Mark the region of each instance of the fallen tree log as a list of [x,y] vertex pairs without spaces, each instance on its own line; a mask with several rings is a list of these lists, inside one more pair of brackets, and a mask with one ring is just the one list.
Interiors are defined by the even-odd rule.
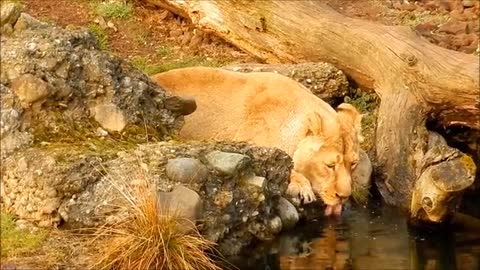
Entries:
[[448,50],[434,45],[412,32],[408,27],[388,26],[346,17],[317,1],[249,1],[243,0],[231,1],[213,0],[209,1],[191,0],[178,1],[172,0],[146,0],[189,19],[201,29],[215,34],[268,63],[329,62],[341,69],[361,86],[374,89],[381,99],[376,134],[376,163],[377,185],[386,202],[410,210],[413,190],[423,171],[422,160],[427,151],[429,142],[426,121],[433,119],[443,126],[463,125],[480,131],[480,109],[479,64],[478,57]]

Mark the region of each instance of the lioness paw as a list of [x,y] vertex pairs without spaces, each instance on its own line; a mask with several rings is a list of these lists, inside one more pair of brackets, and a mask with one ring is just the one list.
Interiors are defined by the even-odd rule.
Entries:
[[300,198],[303,200],[304,204],[308,204],[314,202],[316,199],[315,195],[311,187],[303,187],[301,191],[300,192]]
[[298,197],[302,200],[304,204],[308,204],[311,203],[316,200],[316,198],[309,181],[302,175],[298,173],[292,171],[291,176],[290,182],[287,189],[287,194],[293,197]]

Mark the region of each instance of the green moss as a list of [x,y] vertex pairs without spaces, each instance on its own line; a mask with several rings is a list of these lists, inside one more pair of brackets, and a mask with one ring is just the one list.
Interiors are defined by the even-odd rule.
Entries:
[[466,169],[472,172],[475,172],[477,168],[476,167],[474,160],[469,156],[465,154],[464,154],[460,157],[460,161],[465,165]]
[[210,61],[205,57],[197,56],[187,58],[183,59],[174,61],[170,61],[157,64],[151,64],[149,60],[143,57],[138,57],[133,59],[131,63],[138,69],[142,70],[145,74],[151,75],[175,69],[196,66],[201,66],[220,67],[228,64],[228,61],[224,59],[214,59]]
[[345,97],[345,102],[352,104],[359,112],[363,114],[362,121],[362,133],[365,138],[364,142],[361,144],[362,148],[368,151],[373,148],[374,142],[374,137],[375,129],[377,121],[378,109],[380,102],[380,100],[376,94],[363,91],[363,90],[358,88],[356,89],[350,89],[350,95],[347,97]]
[[363,204],[367,203],[370,194],[367,188],[355,187],[353,187],[352,191],[352,195],[351,195],[354,201],[358,204]]
[[4,212],[0,212],[1,234],[1,254],[2,258],[7,257],[11,257],[16,256],[27,253],[33,253],[42,243],[48,235],[49,231],[44,229],[40,229],[35,232],[31,232],[27,230],[20,230],[16,227],[13,216]]
[[[32,124],[36,128],[31,132],[34,138],[33,147],[42,148],[47,148],[56,158],[57,162],[61,162],[69,163],[73,157],[83,154],[90,155],[99,156],[103,158],[109,158],[115,156],[119,151],[123,151],[135,148],[141,143],[161,141],[168,133],[167,129],[160,127],[159,129],[146,125],[136,125],[130,124],[126,126],[122,132],[110,132],[106,137],[100,137],[96,135],[96,131],[100,126],[94,119],[82,119],[82,121],[75,121],[71,119],[67,119],[61,112],[55,112],[48,121],[40,120]],[[48,122],[56,125],[52,127],[44,124]]]
[[101,50],[105,50],[108,49],[109,46],[108,41],[108,37],[105,30],[103,28],[96,24],[93,23],[88,26],[89,31],[93,33],[96,37],[98,41],[99,46]]
[[141,32],[137,34],[135,38],[138,43],[145,45],[147,44],[148,40],[151,35],[150,31],[139,31]]
[[94,9],[95,13],[103,17],[108,18],[127,19],[131,17],[133,13],[133,7],[131,3],[118,1],[111,1],[109,2],[98,2],[94,4]]

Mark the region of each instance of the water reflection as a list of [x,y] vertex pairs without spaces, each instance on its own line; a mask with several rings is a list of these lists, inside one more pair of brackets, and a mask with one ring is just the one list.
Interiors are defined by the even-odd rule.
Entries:
[[307,269],[364,270],[386,270],[403,269],[434,270],[466,269],[480,270],[480,232],[469,233],[465,232],[456,232],[449,228],[442,228],[434,230],[427,228],[413,230],[408,226],[402,214],[389,207],[377,205],[373,207],[352,209],[345,213],[341,220],[335,221],[322,219],[310,221],[291,232],[285,233],[273,242],[261,245],[245,256],[232,261],[241,269],[271,269],[294,270]]

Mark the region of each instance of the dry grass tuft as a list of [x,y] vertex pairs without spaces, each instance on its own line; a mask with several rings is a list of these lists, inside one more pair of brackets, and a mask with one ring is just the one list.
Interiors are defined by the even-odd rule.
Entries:
[[178,211],[159,208],[157,191],[145,180],[146,184],[135,190],[116,187],[126,202],[121,211],[128,214],[121,220],[112,225],[106,225],[95,231],[93,241],[90,245],[95,246],[97,250],[93,262],[92,269],[170,269],[175,270],[179,269],[192,270],[217,270],[221,269],[209,254],[214,248],[215,243],[204,238],[190,221],[182,217]]

